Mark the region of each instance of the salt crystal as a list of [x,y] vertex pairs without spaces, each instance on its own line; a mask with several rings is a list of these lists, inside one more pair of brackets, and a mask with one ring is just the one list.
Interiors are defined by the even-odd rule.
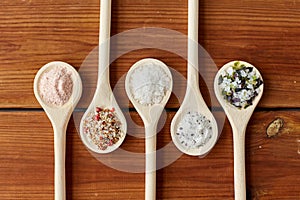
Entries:
[[133,98],[141,104],[147,106],[161,103],[166,93],[170,88],[169,87],[171,79],[170,78],[161,67],[156,65],[155,63],[149,62],[150,63],[146,63],[142,66],[134,70],[130,78],[130,85],[131,93],[133,94]]
[[205,145],[209,141],[212,136],[212,125],[210,120],[209,120],[203,115],[197,112],[189,112],[184,115],[179,124],[177,130],[177,139],[178,137],[180,143],[185,145],[186,143],[185,148],[189,149],[191,148],[195,149]]

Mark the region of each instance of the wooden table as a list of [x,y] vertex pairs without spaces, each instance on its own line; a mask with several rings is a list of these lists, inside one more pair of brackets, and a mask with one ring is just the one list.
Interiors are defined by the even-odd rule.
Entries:
[[[34,200],[53,199],[53,173],[54,169],[53,150],[53,134],[50,122],[33,95],[33,78],[40,67],[50,61],[61,60],[72,64],[80,73],[84,82],[84,95],[69,124],[67,134],[67,156],[66,160],[67,198],[72,200],[103,199],[144,199],[144,173],[122,172],[139,163],[117,158],[117,153],[99,157],[93,156],[82,143],[77,132],[78,120],[92,97],[95,81],[97,56],[89,54],[98,44],[99,10],[99,0],[65,0],[1,0],[0,5],[0,200],[23,199]],[[211,1],[200,1],[199,42],[209,53],[219,68],[228,61],[240,59],[254,64],[262,72],[265,83],[265,93],[247,129],[246,140],[247,199],[264,200],[300,200],[300,128],[299,124],[300,112],[300,0],[233,0]],[[188,199],[215,200],[234,199],[232,135],[230,126],[227,120],[218,127],[223,130],[219,140],[211,152],[204,158],[182,155],[171,164],[157,171],[157,199]],[[112,36],[134,28],[157,27],[174,30],[183,35],[187,35],[187,1],[179,0],[114,0],[112,7]],[[111,82],[129,123],[129,134],[120,148],[129,152],[143,155],[144,150],[143,129],[141,120],[128,101],[124,91],[124,76],[132,64],[142,58],[149,57],[160,59],[186,77],[186,60],[174,53],[159,49],[144,48],[129,52],[114,60],[111,66]],[[158,149],[162,149],[172,141],[169,132],[170,122],[182,100],[180,95],[184,95],[184,81],[174,82],[175,89],[180,93],[178,99],[174,94],[167,106],[164,126],[159,133]],[[220,109],[211,90],[212,82],[201,79],[200,84],[205,100],[222,122],[224,114]],[[278,117],[284,120],[284,125],[276,137],[268,138],[266,132],[268,125]],[[171,156],[176,156],[179,152],[172,146],[169,154],[164,154],[162,158],[167,160]],[[212,80],[217,68],[208,70],[208,80]],[[117,163],[121,170],[117,170],[111,167],[110,163]],[[184,51],[185,45],[177,47]]]

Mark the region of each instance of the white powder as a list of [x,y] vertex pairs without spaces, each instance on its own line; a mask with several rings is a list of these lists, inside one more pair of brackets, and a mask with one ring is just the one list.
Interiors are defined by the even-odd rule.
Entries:
[[72,93],[73,86],[73,82],[71,77],[72,73],[72,72],[68,71],[66,67],[56,66],[50,70],[43,73],[41,76],[38,87],[40,96],[46,103],[58,106],[61,106],[65,104],[69,99]]
[[211,138],[212,136],[212,128],[211,121],[209,120],[203,115],[197,112],[189,112],[184,115],[184,116],[180,122],[177,129],[176,136],[178,137],[179,141],[183,147],[187,149],[192,148],[198,148],[205,145]]
[[152,62],[147,62],[142,65],[134,70],[130,78],[130,89],[134,99],[140,103],[140,104],[148,106],[161,103],[166,93],[169,89],[171,79],[161,67]]

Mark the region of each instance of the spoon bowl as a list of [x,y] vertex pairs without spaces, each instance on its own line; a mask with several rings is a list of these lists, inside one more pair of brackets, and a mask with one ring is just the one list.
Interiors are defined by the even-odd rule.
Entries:
[[[219,77],[228,69],[233,66],[237,61],[233,61],[226,64],[220,69],[216,75],[214,83],[214,88],[216,96],[219,102],[223,108],[227,116],[232,128],[233,133],[234,155],[234,177],[235,195],[235,199],[240,200],[246,200],[246,191],[245,158],[245,136],[247,125],[251,117],[254,110],[261,98],[263,93],[263,88],[264,88],[263,84],[259,86],[260,91],[258,94],[253,100],[251,105],[245,108],[238,108],[226,100],[222,94],[222,90],[219,85]],[[262,79],[260,72],[252,65],[246,62],[242,61],[238,61],[242,65],[253,68],[257,75]]]
[[[155,59],[148,58],[139,61],[132,66],[128,72],[126,78],[125,82],[125,86],[126,92],[130,100],[141,117],[143,121],[145,128],[145,144],[146,154],[145,177],[145,200],[156,200],[156,190],[156,143],[157,125],[163,110],[171,94],[173,85],[172,75],[168,67],[164,63],[160,61]],[[160,67],[169,78],[170,80],[168,88],[162,100],[158,104],[148,105],[144,105],[139,102],[135,99],[130,86],[131,85],[130,80],[131,82],[132,73],[139,68],[143,66],[148,63],[151,63],[155,65]]]
[[[192,88],[188,88],[186,92],[186,95],[179,109],[172,120],[171,125],[171,134],[172,140],[175,145],[179,150],[188,155],[195,156],[203,156],[207,154],[214,146],[218,138],[218,132],[217,123],[213,115],[209,109],[208,108],[199,91]],[[206,119],[210,121],[212,129],[212,133],[210,138],[209,139],[204,145],[197,148],[189,148],[184,146],[180,141],[177,135],[177,130],[178,130],[180,126],[180,122],[183,120],[184,116],[188,113],[193,113],[191,112],[196,112],[204,116],[205,116]]]
[[[51,122],[56,122],[56,123],[60,122],[63,123],[63,119],[67,119],[71,115],[79,100],[81,96],[82,92],[82,86],[81,79],[77,71],[70,65],[64,62],[59,61],[55,61],[47,64],[42,67],[37,73],[34,80],[34,93],[36,98],[48,116]],[[73,82],[73,87],[72,94],[70,98],[64,105],[60,106],[52,105],[45,102],[42,98],[39,91],[38,87],[41,75],[46,72],[56,67],[63,67],[65,68],[72,73],[71,77]]]
[[[66,137],[66,133],[67,125],[71,115],[81,96],[82,92],[82,85],[80,77],[77,71],[70,65],[66,63],[57,61],[46,64],[37,73],[34,80],[34,93],[36,98],[46,113],[52,124],[54,132],[54,141],[55,163],[55,200],[66,200],[65,181],[65,153]],[[69,100],[61,106],[51,105],[45,102],[40,94],[39,87],[40,79],[42,75],[55,67],[61,67],[67,69],[67,71],[71,72],[71,77],[73,84],[72,93]]]
[[[151,58],[147,58],[139,61],[134,64],[127,73],[125,83],[125,89],[128,96],[128,97],[146,125],[151,123],[156,120],[158,116],[160,116],[160,112],[156,113],[157,111],[161,111],[162,112],[172,92],[173,83],[172,79],[172,75],[168,67],[162,62],[156,59]],[[167,74],[170,79],[170,81],[169,90],[167,90],[165,95],[161,102],[158,104],[148,105],[144,105],[140,103],[133,98],[133,95],[130,86],[130,78],[133,72],[140,67],[141,67],[147,64],[148,63],[152,63],[161,68]]]
[[[124,141],[127,130],[127,124],[126,119],[123,114],[114,97],[112,91],[108,89],[104,94],[103,92],[103,87],[101,87],[102,89],[97,89],[94,97],[92,101],[83,116],[80,123],[80,134],[82,141],[88,149],[95,153],[103,154],[110,153],[116,150],[123,142]],[[121,126],[122,135],[116,143],[111,146],[109,146],[105,149],[99,149],[97,145],[92,142],[88,135],[84,133],[84,121],[91,113],[95,113],[97,107],[102,108],[108,108],[106,109],[114,110],[114,112],[117,118],[120,122]]]
[[[111,0],[101,0],[100,15],[99,41],[99,53],[98,74],[98,78],[96,90],[92,101],[83,116],[80,123],[80,135],[82,140],[86,147],[93,152],[101,154],[109,153],[117,149],[122,143],[124,141],[127,130],[127,125],[126,120],[115,98],[110,86],[109,77],[109,61],[110,43],[110,39],[111,5]],[[104,150],[99,149],[84,132],[84,121],[90,113],[95,113],[97,107],[104,109],[116,110],[114,112],[116,116],[120,122],[121,126],[122,135],[116,143],[111,146],[109,146]]]
[[234,63],[238,62],[242,65],[248,66],[253,68],[258,76],[262,78],[262,77],[259,71],[251,64],[247,62],[243,61],[231,61],[223,66],[217,73],[215,77],[214,86],[215,93],[218,100],[225,112],[229,121],[234,123],[239,127],[241,127],[241,125],[245,125],[245,122],[249,123],[248,122],[252,115],[252,114],[260,100],[262,96],[264,87],[263,88],[263,84],[259,87],[260,91],[258,95],[254,99],[252,103],[254,104],[250,106],[245,109],[239,109],[225,100],[222,94],[222,90],[219,86],[219,78],[225,70],[234,65]]

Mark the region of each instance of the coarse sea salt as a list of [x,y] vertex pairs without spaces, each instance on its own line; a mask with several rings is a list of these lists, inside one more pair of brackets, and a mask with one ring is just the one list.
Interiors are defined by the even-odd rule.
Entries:
[[158,66],[153,62],[147,62],[142,66],[134,70],[130,78],[130,89],[134,99],[143,105],[148,106],[161,103],[166,93],[170,89],[169,87],[171,79],[160,66]]
[[187,112],[183,117],[178,126],[176,134],[177,137],[182,146],[187,149],[192,149],[190,148],[196,149],[201,147],[205,145],[212,137],[212,125],[210,120],[208,119],[203,115],[197,112]]
[[39,93],[41,97],[46,103],[57,106],[61,106],[65,104],[70,98],[72,94],[73,87],[72,72],[67,70],[67,68],[59,66],[55,66],[55,67],[43,73],[40,78],[38,87]]

